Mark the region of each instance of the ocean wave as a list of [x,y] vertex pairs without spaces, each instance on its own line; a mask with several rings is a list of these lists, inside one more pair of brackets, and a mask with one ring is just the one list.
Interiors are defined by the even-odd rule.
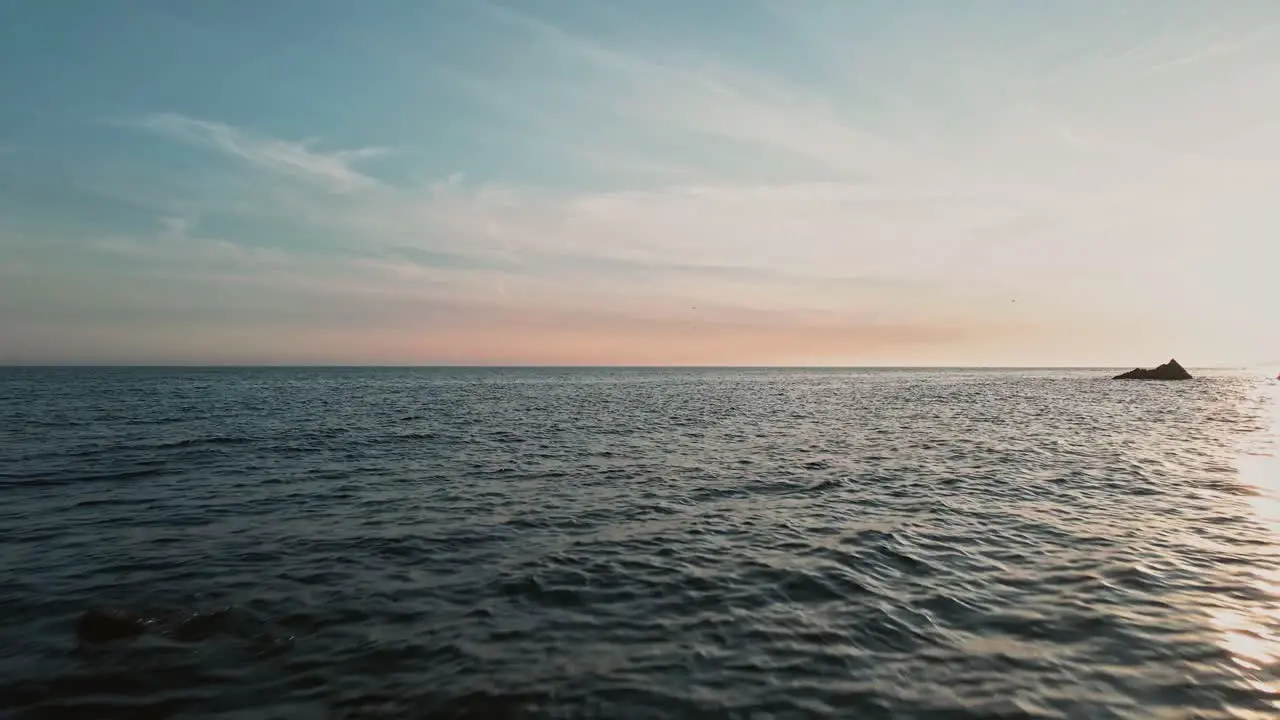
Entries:
[[[1249,378],[1222,376],[1175,388],[1148,389],[1026,373],[854,373],[791,371],[566,371],[524,380],[520,371],[351,371],[338,382],[283,370],[253,377],[131,373],[100,377],[87,370],[43,381],[36,374],[2,380],[33,423],[1,452],[0,546],[11,582],[0,586],[0,712],[25,717],[596,717],[1225,717],[1275,714],[1280,668],[1279,512],[1269,449],[1273,398]],[[143,632],[91,643],[77,642],[75,619],[93,608],[120,608],[142,621]]]

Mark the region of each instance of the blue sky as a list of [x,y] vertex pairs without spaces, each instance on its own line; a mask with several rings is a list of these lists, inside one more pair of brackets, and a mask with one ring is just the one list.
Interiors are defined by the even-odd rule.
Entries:
[[1177,356],[1188,364],[1248,364],[1280,360],[1276,323],[1280,225],[1271,196],[1280,178],[1280,7],[1270,2],[844,2],[837,0],[452,2],[281,0],[269,3],[0,1],[0,362],[734,364],[1136,364]]

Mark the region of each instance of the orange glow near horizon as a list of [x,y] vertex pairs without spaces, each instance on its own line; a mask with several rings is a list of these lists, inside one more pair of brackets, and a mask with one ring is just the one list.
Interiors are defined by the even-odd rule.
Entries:
[[[687,318],[532,310],[479,310],[422,319],[372,317],[362,326],[350,321],[339,327],[279,327],[242,324],[209,329],[187,339],[176,352],[171,339],[182,330],[147,326],[95,328],[78,347],[51,334],[32,333],[16,346],[78,362],[185,364],[650,366],[1122,366],[1164,360],[1165,353],[1099,353],[1073,333],[1049,333],[1049,329],[1002,321],[867,323],[798,319],[761,313],[758,318],[745,313],[730,319],[702,318],[691,308]],[[118,349],[109,355],[101,351],[109,343]]]

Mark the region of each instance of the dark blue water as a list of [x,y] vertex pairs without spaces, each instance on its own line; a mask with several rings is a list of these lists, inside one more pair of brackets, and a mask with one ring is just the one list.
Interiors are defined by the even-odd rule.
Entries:
[[[1275,456],[1280,384],[1264,377],[1219,372],[1187,383],[1114,383],[1098,372],[965,372],[312,369],[210,370],[0,370],[0,711],[23,717],[832,717],[885,718],[1072,717],[1274,717],[1280,710],[1280,483]],[[99,607],[121,608],[151,623],[136,640],[80,646],[72,629],[77,615]]]

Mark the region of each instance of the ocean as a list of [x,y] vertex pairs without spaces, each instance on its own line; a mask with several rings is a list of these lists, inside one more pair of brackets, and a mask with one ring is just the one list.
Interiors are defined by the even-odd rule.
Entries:
[[[0,372],[0,713],[19,718],[1258,718],[1280,716],[1280,383],[1263,373],[1211,372],[1185,383],[1116,382],[1103,370],[504,369],[12,369]],[[147,623],[137,638],[97,644],[77,642],[75,619],[101,607],[119,609]]]

